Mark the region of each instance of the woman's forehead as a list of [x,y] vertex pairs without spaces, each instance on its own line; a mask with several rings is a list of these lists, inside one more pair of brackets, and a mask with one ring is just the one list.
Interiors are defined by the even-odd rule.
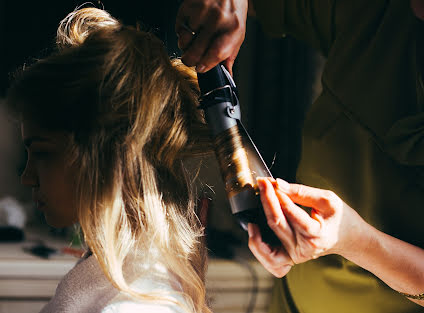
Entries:
[[55,143],[64,143],[66,137],[65,132],[61,131],[53,131],[42,127],[42,125],[30,120],[21,120],[21,134],[25,145],[28,146],[34,141],[38,142]]

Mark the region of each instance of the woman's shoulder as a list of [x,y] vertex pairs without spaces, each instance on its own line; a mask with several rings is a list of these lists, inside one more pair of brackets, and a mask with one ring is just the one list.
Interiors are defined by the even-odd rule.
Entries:
[[140,313],[146,312],[151,313],[182,313],[182,310],[175,305],[166,305],[151,303],[147,303],[137,302],[128,300],[126,301],[120,301],[112,303],[106,306],[100,313],[131,313],[135,312]]
[[[158,300],[148,300],[136,299],[120,291],[104,308],[101,313],[124,313],[138,312],[167,313],[182,313],[183,311],[178,304],[185,305],[186,303],[182,295],[182,289],[176,277],[166,269],[158,264],[149,268],[150,271],[139,277],[130,284],[130,287],[133,291],[150,296],[158,295]],[[162,296],[166,297],[170,301],[159,301]]]

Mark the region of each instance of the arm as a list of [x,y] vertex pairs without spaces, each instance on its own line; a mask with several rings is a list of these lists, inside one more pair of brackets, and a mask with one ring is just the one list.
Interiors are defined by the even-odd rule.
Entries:
[[[424,292],[424,250],[386,234],[374,228],[370,224],[365,224],[367,229],[358,240],[357,244],[351,251],[347,250],[341,255],[372,273],[383,281],[394,290],[409,294],[416,295]],[[419,300],[409,299],[412,301],[424,307],[424,300]]]
[[[368,224],[351,208],[332,192],[300,185],[289,184],[281,180],[258,179],[263,206],[270,226],[282,242],[283,247],[271,249],[262,242],[258,228],[254,224],[249,224],[249,248],[262,264],[274,275],[278,277],[284,276],[294,264],[302,263],[329,254],[338,254],[362,267],[375,275],[396,291],[416,295],[424,292],[424,250],[383,233]],[[312,208],[311,215],[301,208],[295,203]],[[424,306],[424,300],[410,300]]]

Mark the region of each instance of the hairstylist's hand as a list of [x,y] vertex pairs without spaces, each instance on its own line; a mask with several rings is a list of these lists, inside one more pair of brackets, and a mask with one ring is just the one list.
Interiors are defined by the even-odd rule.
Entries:
[[[359,215],[331,191],[314,188],[302,185],[290,184],[280,179],[260,178],[258,182],[262,204],[270,227],[282,242],[282,247],[272,249],[261,240],[259,228],[253,224],[249,224],[249,248],[255,256],[269,272],[278,277],[285,276],[292,266],[325,255],[335,253],[343,255],[346,250],[354,248],[354,237],[365,223]],[[310,214],[300,207],[296,203],[313,209]]]
[[[196,66],[197,72],[203,72],[207,71],[219,63],[224,61],[226,67],[232,74],[232,67],[241,45],[245,37],[246,22],[248,6],[248,0],[184,0],[179,9],[176,21],[176,32],[179,37],[178,44],[180,48],[184,53],[181,60],[188,66]],[[189,29],[195,32],[194,36]]]

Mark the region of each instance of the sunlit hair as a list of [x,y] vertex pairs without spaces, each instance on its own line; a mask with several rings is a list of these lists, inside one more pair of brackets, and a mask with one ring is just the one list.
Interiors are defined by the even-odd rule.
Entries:
[[115,287],[137,298],[156,301],[172,301],[167,294],[139,294],[129,287],[132,278],[128,273],[134,271],[141,276],[146,269],[142,265],[160,263],[171,269],[180,282],[189,307],[184,308],[191,312],[209,312],[205,299],[205,250],[202,244],[202,230],[195,213],[195,202],[190,181],[181,161],[185,156],[209,151],[208,137],[202,117],[196,107],[198,103],[198,87],[195,72],[185,66],[178,60],[170,60],[161,41],[152,34],[122,25],[105,11],[93,8],[84,8],[71,13],[60,24],[57,34],[58,52],[25,69],[15,82],[8,95],[9,106],[24,119],[34,121],[46,129],[64,131],[69,134],[69,166],[76,168],[75,181],[79,221],[86,241],[104,272]]

